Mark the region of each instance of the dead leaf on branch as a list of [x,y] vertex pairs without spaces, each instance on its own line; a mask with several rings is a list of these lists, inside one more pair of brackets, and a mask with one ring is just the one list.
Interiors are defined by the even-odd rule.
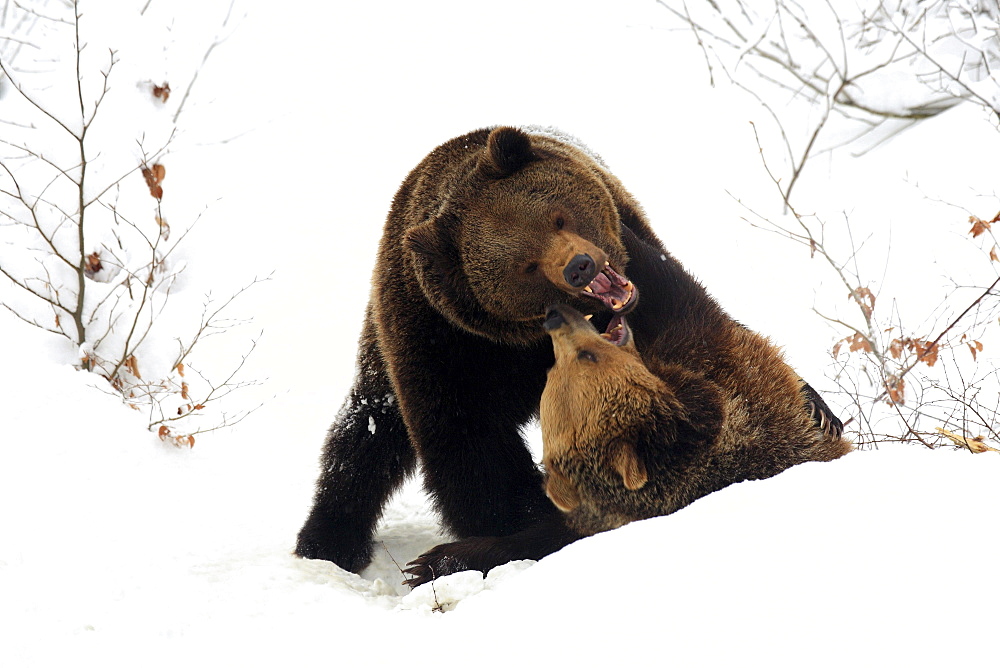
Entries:
[[170,229],[169,225],[165,219],[158,216],[154,218],[160,230],[160,235],[163,241],[168,241],[170,234]]
[[138,363],[135,355],[130,355],[126,360],[125,365],[129,372],[138,379],[141,380],[142,378],[139,372]]
[[984,220],[974,215],[970,215],[969,222],[973,224],[970,233],[974,238],[990,231],[993,223],[1000,222],[1000,212],[990,220]]
[[913,344],[918,360],[925,363],[930,367],[934,365],[938,358],[939,347],[937,343],[930,343],[926,341],[914,340]]
[[936,342],[932,342],[925,340],[910,338],[898,338],[891,341],[889,345],[889,351],[893,359],[899,360],[905,351],[909,351],[917,356],[917,362],[925,362],[930,368],[938,361],[939,346]]
[[152,91],[153,96],[161,101],[162,103],[166,103],[170,95],[171,91],[169,83],[165,82],[160,86],[154,85]]
[[141,168],[141,173],[144,178],[152,196],[158,200],[161,200],[163,196],[163,190],[161,184],[165,176],[165,169],[162,164],[156,163],[151,167],[144,165]]
[[983,453],[989,451],[1000,452],[997,448],[990,447],[985,444],[985,437],[981,435],[974,438],[969,438],[965,436],[951,432],[940,427],[935,427],[936,431],[940,433],[955,445],[966,448],[974,453]]
[[94,279],[95,275],[103,269],[99,253],[95,252],[85,256],[84,269],[84,273],[87,278]]
[[834,357],[838,356],[840,350],[843,344],[849,344],[849,352],[863,351],[869,353],[873,352],[873,348],[869,340],[865,336],[860,333],[856,333],[835,343],[832,353]]
[[888,395],[888,403],[901,405],[905,403],[905,383],[904,379],[900,377],[891,376],[887,379],[886,388]]
[[184,447],[193,448],[195,444],[195,440],[194,435],[174,435],[173,431],[166,425],[161,425],[158,430],[157,434],[161,441],[170,441],[176,447]]
[[860,287],[850,294],[850,298],[854,299],[867,318],[870,318],[874,310],[876,299],[874,294],[866,287]]

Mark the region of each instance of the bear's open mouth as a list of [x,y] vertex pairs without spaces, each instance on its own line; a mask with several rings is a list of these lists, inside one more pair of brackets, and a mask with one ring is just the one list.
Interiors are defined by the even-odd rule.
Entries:
[[622,346],[628,341],[628,329],[625,324],[624,316],[615,314],[612,318],[610,323],[606,331],[601,336],[612,343],[617,346]]
[[[606,326],[604,332],[599,335],[616,346],[623,346],[628,342],[630,334],[623,315],[619,314],[614,314]],[[583,317],[594,325],[601,324],[593,322],[594,315],[586,315]]]
[[604,267],[590,283],[583,288],[583,294],[601,301],[615,313],[621,313],[630,306],[636,293],[635,286],[626,278],[618,273],[606,262]]

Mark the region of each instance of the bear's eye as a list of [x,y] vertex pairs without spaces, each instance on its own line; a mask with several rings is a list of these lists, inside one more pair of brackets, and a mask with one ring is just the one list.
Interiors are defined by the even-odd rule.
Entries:
[[578,355],[578,359],[594,363],[598,362],[595,354],[588,350],[584,349],[579,351]]
[[561,216],[557,216],[554,221],[555,226],[557,230],[562,230],[565,226],[565,219]]
[[525,266],[523,270],[525,274],[532,274],[536,272],[540,265],[536,262],[532,262]]

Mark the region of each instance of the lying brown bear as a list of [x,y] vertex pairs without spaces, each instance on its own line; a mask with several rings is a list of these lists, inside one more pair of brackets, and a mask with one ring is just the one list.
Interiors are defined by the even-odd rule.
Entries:
[[800,462],[833,460],[853,450],[851,444],[841,436],[842,426],[819,396],[785,363],[779,350],[763,337],[734,322],[677,263],[659,250],[634,240],[629,245],[633,255],[631,278],[643,287],[642,307],[632,316],[641,326],[640,332],[659,331],[636,343],[626,323],[615,333],[600,335],[585,317],[566,304],[550,308],[545,324],[554,346],[556,360],[540,402],[547,495],[565,515],[569,527],[584,536],[615,528],[635,520],[669,514],[712,492],[742,480],[768,478]]

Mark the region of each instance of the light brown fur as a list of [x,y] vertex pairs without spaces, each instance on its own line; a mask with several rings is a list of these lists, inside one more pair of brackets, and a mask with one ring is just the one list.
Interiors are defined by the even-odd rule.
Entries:
[[546,324],[557,356],[540,403],[548,497],[566,514],[569,526],[585,535],[614,528],[631,521],[672,513],[702,496],[741,480],[767,478],[804,461],[827,461],[848,453],[853,447],[837,433],[826,433],[808,412],[803,382],[767,339],[731,321],[711,340],[710,354],[689,355],[661,342],[640,355],[632,340],[619,347],[602,337],[581,315],[565,305],[554,308]]

